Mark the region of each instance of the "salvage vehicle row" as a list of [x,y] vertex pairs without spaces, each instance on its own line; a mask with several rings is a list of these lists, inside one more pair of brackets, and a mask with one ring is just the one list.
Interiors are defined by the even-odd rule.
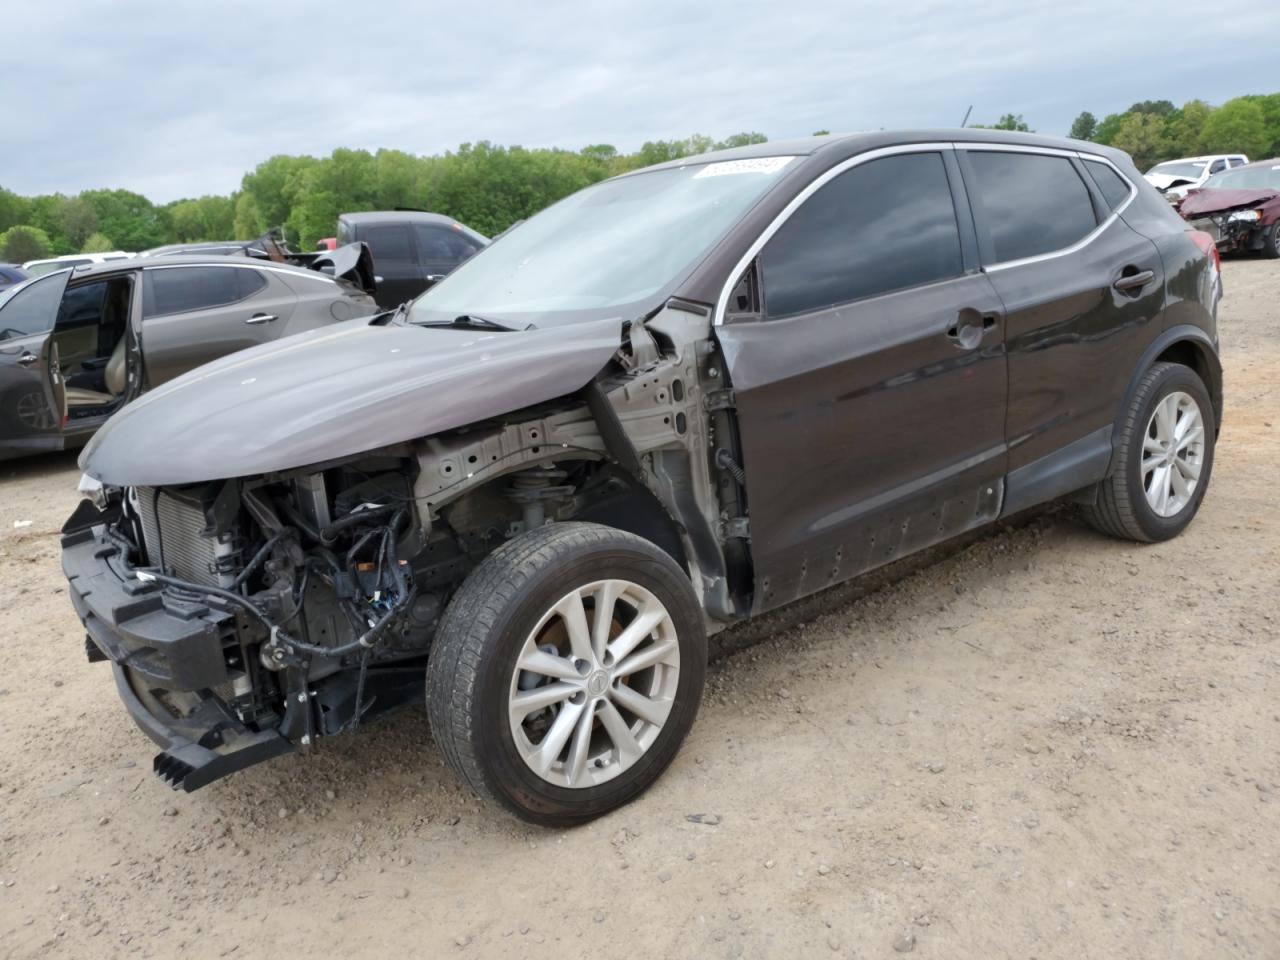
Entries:
[[352,247],[314,265],[339,263],[337,276],[276,261],[214,256],[137,257],[60,269],[11,288],[0,297],[0,459],[79,445],[113,414],[142,393],[217,357],[289,335],[376,312],[373,298],[349,279],[373,275],[367,252]]

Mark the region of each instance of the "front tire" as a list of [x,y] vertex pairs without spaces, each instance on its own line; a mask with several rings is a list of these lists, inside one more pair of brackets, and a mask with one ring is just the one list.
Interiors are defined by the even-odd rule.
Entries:
[[688,577],[667,553],[640,537],[597,524],[557,523],[523,534],[500,546],[468,577],[450,603],[433,643],[427,670],[427,703],[433,734],[448,764],[476,793],[530,821],[555,827],[582,823],[628,803],[655,781],[675,756],[696,715],[706,672],[706,641],[701,609]]
[[1127,411],[1117,427],[1120,432],[1113,472],[1098,485],[1095,502],[1085,508],[1085,517],[1096,529],[1115,537],[1143,542],[1165,541],[1179,534],[1193,519],[1206,492],[1212,470],[1216,431],[1213,407],[1205,386],[1194,370],[1179,364],[1163,362],[1154,364],[1141,379]]
[[1280,259],[1280,220],[1278,220],[1263,234],[1263,255],[1268,258],[1273,259]]

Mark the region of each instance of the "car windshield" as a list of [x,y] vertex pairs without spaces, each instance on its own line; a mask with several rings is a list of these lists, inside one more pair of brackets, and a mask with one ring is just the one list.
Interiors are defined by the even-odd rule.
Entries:
[[586,188],[543,211],[481,251],[412,303],[408,318],[415,323],[449,322],[461,315],[495,318],[512,326],[635,316],[639,308],[687,274],[782,174],[792,157],[768,157],[665,168],[617,178]]
[[1241,168],[1225,171],[1210,178],[1204,185],[1205,189],[1271,189],[1280,190],[1280,160],[1273,164],[1267,165]]
[[1200,177],[1207,165],[1207,161],[1175,161],[1158,164],[1148,171],[1148,175],[1155,175],[1194,178]]

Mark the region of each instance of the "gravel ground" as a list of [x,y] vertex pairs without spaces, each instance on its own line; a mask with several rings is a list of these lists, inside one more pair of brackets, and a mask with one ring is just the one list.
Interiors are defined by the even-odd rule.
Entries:
[[1228,412],[1210,492],[1198,519],[1178,541],[1150,547],[1107,541],[1058,510],[989,535],[860,599],[838,592],[754,631],[763,641],[716,660],[699,721],[669,773],[634,805],[568,833],[531,828],[475,804],[438,760],[422,710],[323,745],[319,755],[264,764],[191,795],[174,794],[149,773],[153,749],[120,707],[106,666],[86,664],[58,565],[57,528],[75,504],[77,471],[70,454],[6,464],[0,470],[0,925],[0,955],[12,957],[545,956],[633,952],[658,957],[805,956],[983,958],[1280,958],[1280,608],[1280,498],[1272,481],[1280,465],[1280,264],[1254,260],[1226,263],[1222,319]]

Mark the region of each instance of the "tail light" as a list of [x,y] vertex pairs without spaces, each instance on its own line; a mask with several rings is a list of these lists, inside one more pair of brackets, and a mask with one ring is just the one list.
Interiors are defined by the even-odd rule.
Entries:
[[1204,231],[1190,230],[1188,232],[1195,243],[1212,261],[1215,271],[1220,271],[1220,255],[1214,238]]

